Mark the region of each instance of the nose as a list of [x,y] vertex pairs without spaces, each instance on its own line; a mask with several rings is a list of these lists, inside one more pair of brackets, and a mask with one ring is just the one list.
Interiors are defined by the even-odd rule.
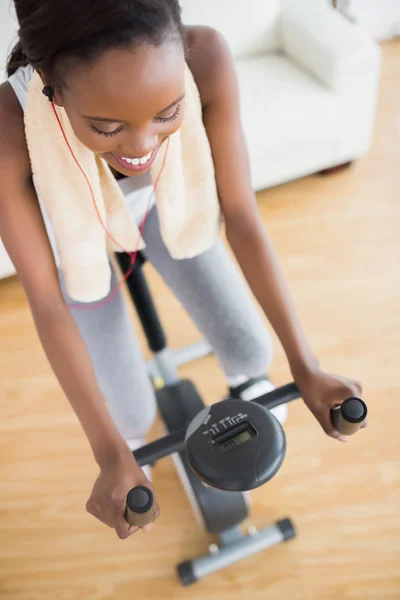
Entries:
[[147,155],[158,146],[158,137],[153,135],[153,136],[142,137],[139,139],[132,139],[121,146],[121,155],[134,158],[139,158]]

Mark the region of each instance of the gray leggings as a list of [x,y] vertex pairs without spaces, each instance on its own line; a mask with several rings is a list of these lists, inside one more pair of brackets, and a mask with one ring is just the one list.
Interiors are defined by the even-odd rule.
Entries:
[[[161,239],[157,211],[154,207],[149,215],[143,236],[146,243],[145,256],[153,265],[188,313],[197,327],[212,347],[226,376],[231,377],[242,375],[249,377],[258,376],[266,372],[272,359],[272,343],[268,332],[235,266],[221,240],[210,250],[195,258],[186,260],[173,260]],[[119,292],[110,303],[93,310],[71,310],[88,350],[100,388],[106,400],[115,425],[126,440],[143,437],[154,421],[156,410],[155,395],[147,373],[147,369],[123,295]],[[72,302],[66,293],[62,274],[60,274],[62,291],[67,301]],[[118,281],[113,271],[113,288]]]

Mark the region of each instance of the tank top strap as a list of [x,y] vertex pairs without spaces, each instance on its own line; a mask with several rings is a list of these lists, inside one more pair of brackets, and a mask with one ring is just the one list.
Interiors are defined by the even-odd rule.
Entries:
[[27,99],[28,91],[29,84],[34,72],[34,68],[30,65],[25,66],[21,67],[7,79],[9,83],[13,89],[22,107],[23,111],[25,111]]

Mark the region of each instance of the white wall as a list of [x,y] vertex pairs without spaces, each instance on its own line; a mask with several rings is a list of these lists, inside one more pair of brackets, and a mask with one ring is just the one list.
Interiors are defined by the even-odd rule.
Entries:
[[[338,8],[366,32],[370,37],[378,42],[395,38],[400,36],[400,0],[336,0]],[[316,3],[323,2],[331,5],[333,0],[308,0]],[[281,0],[284,2],[294,2],[300,4],[305,0]]]
[[[336,0],[336,4],[341,11],[365,31],[371,37],[378,42],[391,39],[400,36],[400,0]],[[330,2],[332,0],[321,0]]]
[[400,35],[400,0],[349,0],[349,12],[351,17],[370,35],[376,40],[380,41],[393,38]]
[[13,44],[16,41],[18,25],[15,17],[14,4],[11,0],[0,0],[0,83],[6,79],[5,70],[7,55]]

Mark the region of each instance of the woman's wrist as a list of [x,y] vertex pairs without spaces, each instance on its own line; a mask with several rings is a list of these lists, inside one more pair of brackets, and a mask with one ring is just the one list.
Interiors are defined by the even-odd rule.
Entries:
[[307,378],[314,373],[320,369],[320,364],[318,359],[312,351],[308,347],[307,351],[300,352],[288,357],[290,369],[294,379],[297,381]]
[[100,436],[91,443],[93,454],[96,461],[100,468],[103,468],[109,464],[112,463],[130,458],[133,459],[133,455],[126,442],[118,433],[111,432],[107,432],[107,434]]

